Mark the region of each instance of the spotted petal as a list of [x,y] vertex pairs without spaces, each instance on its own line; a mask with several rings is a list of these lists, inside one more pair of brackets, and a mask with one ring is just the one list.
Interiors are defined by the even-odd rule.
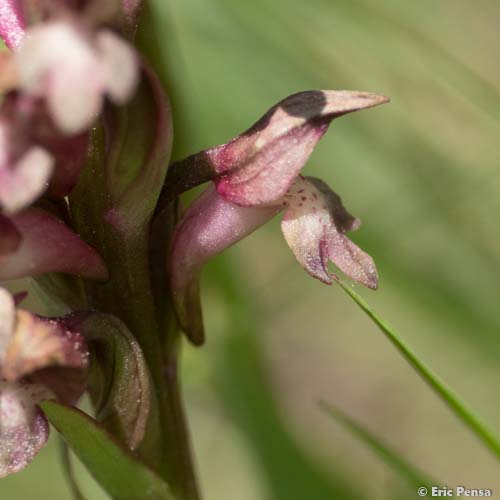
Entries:
[[375,289],[378,285],[378,277],[374,262],[370,256],[364,252],[345,236],[345,231],[356,230],[361,222],[349,214],[342,204],[340,197],[335,193],[323,182],[318,179],[310,177],[299,177],[285,196],[285,202],[287,207],[281,226],[286,240],[298,261],[310,275],[327,284],[331,284],[332,280],[328,271],[328,263],[331,259],[346,275],[368,287]]

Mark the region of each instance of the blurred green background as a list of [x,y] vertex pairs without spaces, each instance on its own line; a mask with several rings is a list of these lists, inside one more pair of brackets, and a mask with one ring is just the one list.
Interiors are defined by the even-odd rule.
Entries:
[[[155,32],[162,36],[158,54],[167,62],[178,128],[177,157],[226,141],[252,124],[275,102],[296,91],[319,88],[368,90],[391,96],[392,104],[335,120],[304,172],[325,179],[343,198],[346,205],[364,224],[351,238],[375,258],[381,278],[378,292],[357,290],[402,333],[405,340],[500,434],[500,310],[498,299],[500,276],[500,59],[500,3],[496,0],[423,0],[416,2],[389,0],[256,0],[249,2],[226,0],[156,0]],[[184,348],[183,378],[201,485],[206,500],[418,499],[416,492],[360,440],[317,407],[322,399],[341,409],[439,484],[500,490],[499,465],[425,385],[375,327],[337,287],[329,288],[308,277],[293,259],[276,220],[207,265],[202,292],[209,341],[202,349]],[[70,499],[57,460],[57,440],[53,440],[28,470],[0,481],[0,499]],[[78,474],[90,500],[105,498],[79,466]]]

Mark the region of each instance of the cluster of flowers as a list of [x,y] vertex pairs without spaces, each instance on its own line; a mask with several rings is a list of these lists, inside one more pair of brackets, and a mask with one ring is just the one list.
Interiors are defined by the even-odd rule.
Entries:
[[[140,0],[17,0],[0,0],[0,35],[12,51],[0,53],[0,90],[4,93],[0,108],[0,281],[49,273],[70,273],[89,280],[107,280],[109,271],[101,256],[72,229],[66,197],[75,186],[87,155],[90,128],[105,102],[122,105],[133,95],[142,72],[151,75],[131,45],[117,34],[132,32]],[[318,178],[301,176],[301,171],[315,147],[335,117],[388,102],[386,97],[370,93],[349,91],[311,91],[295,94],[274,105],[255,125],[226,144],[205,150],[169,166],[160,198],[152,201],[150,192],[138,193],[135,200],[153,207],[173,207],[172,200],[190,188],[211,180],[209,187],[189,207],[177,226],[169,249],[165,248],[170,292],[180,326],[194,344],[202,344],[204,337],[198,280],[203,264],[283,211],[282,228],[286,241],[301,265],[312,276],[329,285],[333,281],[327,267],[331,260],[349,277],[371,288],[377,288],[378,277],[373,260],[346,237],[346,232],[358,229],[360,222],[345,209],[339,196]],[[0,476],[18,471],[29,463],[47,439],[48,424],[36,403],[51,397],[72,405],[85,390],[85,377],[89,364],[89,352],[85,339],[66,318],[45,319],[15,307],[21,299],[0,288]],[[101,223],[119,226],[128,215],[111,209]],[[145,217],[147,234],[158,227]],[[158,186],[158,175],[141,172]],[[142,222],[135,204],[131,217]],[[146,160],[142,170],[151,168]],[[169,161],[160,155],[159,162]]]
[[[104,18],[101,2],[40,2],[1,0],[0,5],[0,35],[9,49],[0,53],[0,90],[3,94],[0,106],[0,281],[53,272],[65,272],[93,279],[107,279],[107,269],[100,256],[50,210],[51,206],[65,204],[65,198],[74,187],[86,158],[89,131],[106,98],[117,104],[124,103],[133,93],[139,77],[138,60],[133,48],[107,26],[120,5],[108,9]],[[85,375],[88,365],[88,353],[85,341],[80,334],[68,330],[62,321],[43,319],[25,310],[15,310],[21,296],[12,297],[6,290],[0,288],[0,477],[18,471],[27,465],[48,438],[48,423],[36,404],[44,399],[55,398],[64,403],[74,403],[85,390]],[[138,2],[128,3],[126,11],[131,21]]]

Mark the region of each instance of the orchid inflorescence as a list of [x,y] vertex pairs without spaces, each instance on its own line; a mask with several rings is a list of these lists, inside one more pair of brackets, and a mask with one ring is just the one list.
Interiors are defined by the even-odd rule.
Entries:
[[[139,1],[0,0],[0,34],[10,51],[1,53],[0,158],[0,281],[31,277],[34,288],[55,313],[48,319],[18,307],[23,297],[0,290],[0,477],[22,469],[31,461],[48,437],[48,424],[38,404],[47,399],[73,406],[87,389],[96,408],[96,420],[153,468],[165,452],[160,442],[152,445],[148,433],[168,434],[162,419],[169,419],[164,393],[169,388],[164,373],[175,363],[177,323],[195,345],[204,342],[199,280],[203,264],[282,212],[281,227],[287,243],[298,261],[311,276],[329,285],[333,281],[328,268],[330,260],[350,278],[374,290],[379,282],[373,260],[345,236],[361,223],[346,210],[339,196],[320,180],[300,173],[333,118],[384,103],[389,99],[379,95],[353,91],[307,91],[289,96],[268,110],[251,128],[221,146],[210,148],[169,165],[172,142],[171,106],[157,75],[133,44],[141,6]],[[207,182],[211,183],[179,218],[177,199],[183,192]],[[124,370],[107,375],[118,344]],[[123,383],[133,369],[138,383]]]

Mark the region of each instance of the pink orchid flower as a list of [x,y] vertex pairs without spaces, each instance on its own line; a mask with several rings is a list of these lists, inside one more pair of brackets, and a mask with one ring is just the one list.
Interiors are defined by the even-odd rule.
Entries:
[[215,188],[210,187],[190,206],[176,231],[169,259],[170,283],[173,299],[181,326],[193,342],[199,344],[204,338],[199,297],[199,275],[203,264],[213,256],[240,240],[284,209],[282,229],[286,240],[297,259],[310,275],[328,284],[332,282],[328,269],[328,261],[332,261],[348,276],[370,288],[376,288],[378,283],[377,273],[373,260],[346,237],[345,233],[359,228],[360,221],[349,214],[344,207],[339,196],[320,180],[298,175],[333,119],[348,113],[382,104],[389,100],[383,96],[362,92],[338,91],[311,91],[292,95],[274,106],[251,128],[226,144],[200,152],[172,166],[168,175],[177,193],[210,179],[214,180]]

